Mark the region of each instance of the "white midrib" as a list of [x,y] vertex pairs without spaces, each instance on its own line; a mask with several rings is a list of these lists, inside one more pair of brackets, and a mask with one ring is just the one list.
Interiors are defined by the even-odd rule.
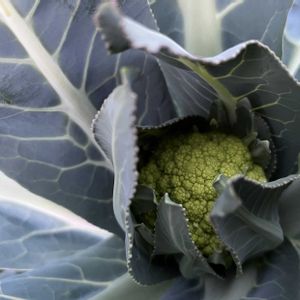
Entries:
[[95,109],[86,95],[74,87],[51,56],[46,50],[32,30],[25,21],[19,14],[9,0],[0,0],[0,8],[1,20],[6,24],[16,37],[20,43],[25,49],[32,60],[49,83],[59,96],[62,104],[57,107],[60,111],[67,113],[72,120],[79,125],[101,152],[103,156],[107,160],[106,156],[100,147],[95,142],[91,129],[91,123],[96,113]]

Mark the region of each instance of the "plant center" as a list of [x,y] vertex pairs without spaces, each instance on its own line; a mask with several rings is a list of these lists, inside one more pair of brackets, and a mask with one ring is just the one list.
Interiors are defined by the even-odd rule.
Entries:
[[[165,193],[169,194],[171,200],[182,205],[186,210],[186,215],[192,239],[203,255],[208,257],[215,252],[221,252],[223,247],[210,221],[210,213],[218,196],[213,184],[217,176],[222,174],[228,177],[241,174],[251,179],[259,181],[267,181],[263,169],[259,166],[253,163],[250,153],[248,149],[238,137],[215,131],[205,133],[193,132],[186,134],[169,135],[161,140],[148,159],[140,169],[139,183],[150,187],[154,189],[159,200]],[[145,220],[145,223],[149,222],[149,220]]]

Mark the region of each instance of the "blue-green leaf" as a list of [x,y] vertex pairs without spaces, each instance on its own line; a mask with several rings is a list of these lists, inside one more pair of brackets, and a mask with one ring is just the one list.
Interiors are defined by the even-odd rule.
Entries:
[[284,33],[283,48],[283,58],[282,56],[283,61],[287,66],[290,72],[300,81],[300,22],[299,18],[300,8],[300,0],[294,0],[293,5],[289,13]]
[[135,300],[145,299],[150,300],[156,300],[161,298],[169,287],[172,282],[168,281],[153,285],[149,286],[142,286],[134,281],[127,273],[125,275],[114,281],[106,290],[102,292],[98,295],[97,294],[89,300],[111,300],[120,299],[126,295],[126,299]]
[[[126,64],[139,68],[139,75],[133,85],[139,97],[138,104],[139,122],[143,124],[157,124],[173,115],[173,110],[164,80],[156,60],[142,53],[126,53],[114,56],[108,56],[103,42],[93,23],[92,16],[96,6],[102,2],[98,0],[92,1],[81,0],[71,1],[15,1],[1,1],[0,6],[1,23],[0,28],[0,145],[0,169],[30,190],[70,209],[93,223],[120,234],[120,229],[113,215],[111,198],[113,186],[112,166],[101,148],[95,143],[90,127],[93,118],[103,101],[119,82],[118,69]],[[120,1],[120,8],[130,16],[153,28],[154,21],[147,1]]]
[[152,3],[151,4],[151,8],[155,18],[160,32],[168,36],[179,44],[184,45],[183,21],[183,17],[177,0],[153,0],[148,2]]
[[99,238],[96,234],[94,235],[85,230],[81,230],[79,226],[71,225],[62,221],[63,220],[53,218],[50,213],[42,213],[37,210],[2,199],[0,201],[0,234],[1,238],[0,247],[0,268],[7,269],[25,270],[34,268],[50,262],[59,258],[74,254],[94,245],[99,243]]
[[195,279],[191,280],[188,280],[182,277],[178,277],[177,279],[173,281],[173,283],[170,287],[165,293],[161,299],[162,300],[182,300],[186,299],[193,300],[198,300],[202,298],[200,298],[203,294],[203,280],[199,280]]
[[192,53],[203,56],[210,56],[215,55],[239,43],[254,39],[258,40],[267,45],[280,57],[282,52],[282,36],[288,12],[292,4],[292,0],[283,1],[279,0],[267,0],[263,1],[257,0],[203,0],[200,2],[196,0],[178,0],[182,11],[184,27],[185,47]]
[[31,193],[7,177],[1,172],[1,176],[0,191],[1,189],[0,202],[0,270],[9,270],[21,272],[25,270],[31,270],[51,263],[59,259],[70,256],[75,255],[86,249],[99,244],[106,237],[110,236],[108,233],[96,227],[62,207],[55,204],[41,197]]
[[1,173],[0,221],[0,271],[3,271],[0,278],[0,299],[7,299],[53,299],[85,299],[85,296],[106,289],[113,280],[124,274],[127,270],[124,247],[124,243],[119,238],[113,237],[109,233],[98,228],[64,208],[30,192]]
[[104,150],[107,156],[110,160],[113,166],[114,176],[113,207],[115,216],[121,228],[125,229],[125,215],[135,191],[137,180],[137,148],[136,119],[135,115],[136,105],[136,96],[132,91],[128,82],[124,82],[123,84],[117,87],[105,101],[102,107],[93,122],[93,130],[97,141]]
[[297,176],[288,176],[290,177],[280,179],[276,181],[264,183],[263,184],[246,179],[243,177],[235,177],[228,181],[228,184],[217,200],[211,214],[211,219],[217,232],[221,239],[233,254],[233,257],[236,261],[239,269],[241,267],[240,263],[243,263],[250,258],[256,257],[270,250],[272,250],[282,243],[284,238],[279,218],[279,199],[282,193]]
[[117,87],[105,101],[101,109],[97,115],[93,123],[93,128],[96,140],[104,150],[113,165],[114,175],[113,207],[115,216],[120,226],[125,232],[125,243],[129,273],[139,282],[143,284],[153,284],[173,277],[173,272],[168,270],[164,271],[163,265],[153,263],[150,252],[145,248],[145,243],[136,229],[136,223],[129,210],[131,201],[135,194],[137,182],[137,135],[135,111],[136,109],[136,97],[131,88],[131,84],[134,79],[134,74],[132,70],[127,69],[123,69],[123,84]]
[[278,57],[281,57],[282,51],[282,37],[289,10],[294,0],[280,1],[282,0],[268,0],[264,1],[256,0],[246,0],[242,1],[228,0],[216,0],[218,9],[217,18],[220,22],[223,50],[234,46],[242,42],[253,39],[260,41],[274,51]]
[[294,300],[299,298],[299,283],[300,277],[299,260],[299,256],[293,245],[289,241],[285,240],[281,246],[267,254],[259,260],[246,265],[245,273],[239,277],[230,276],[222,282],[218,281],[214,278],[207,278],[205,281],[205,285],[203,297],[198,299],[205,300],[217,299],[222,300]]
[[[199,58],[190,54],[173,41],[162,35],[146,28],[128,18],[123,18],[113,5],[108,4],[99,8],[98,19],[104,35],[112,50],[124,50],[129,47],[141,49],[158,56],[164,61],[172,65],[173,72],[176,77],[175,69],[190,69],[191,77],[186,77],[190,86],[190,90],[196,89],[199,95],[203,89],[197,90],[200,85],[194,85],[191,78],[199,82],[205,81],[210,88],[214,90],[214,99],[218,98],[225,104],[230,120],[235,121],[235,110],[237,102],[247,96],[254,112],[265,120],[271,128],[272,136],[275,146],[278,159],[277,171],[273,178],[279,178],[290,174],[295,171],[297,158],[300,151],[300,141],[297,134],[300,123],[298,115],[300,104],[298,100],[300,93],[300,86],[288,73],[284,67],[269,49],[258,41],[250,41],[236,46],[212,58]],[[206,99],[200,95],[196,104],[191,100],[197,101],[193,96],[189,103],[195,114],[203,115],[202,107],[207,100],[211,105],[213,96]],[[185,111],[187,106],[182,97],[183,108],[182,113],[190,114],[190,111]],[[171,80],[169,86],[171,91],[175,81]],[[181,105],[178,98],[175,102],[177,107]],[[177,90],[181,89],[177,80]],[[165,73],[167,82],[169,78]],[[187,86],[183,85],[183,89]]]
[[299,199],[300,191],[300,179],[297,179],[288,186],[283,192],[279,200],[279,205],[280,203],[279,210],[280,222],[286,236],[293,239],[300,240],[300,217],[299,219],[300,211]]
[[176,255],[180,270],[182,275],[187,278],[196,278],[202,276],[206,273],[215,274],[215,273],[196,246],[192,240],[190,235],[186,218],[183,207],[180,205],[172,201],[167,194],[159,201],[157,212],[157,218],[155,228],[155,240],[154,255]]
[[166,300],[183,300],[187,299],[196,300],[210,300],[214,299],[223,300],[294,300],[299,298],[299,288],[300,272],[299,255],[292,244],[286,239],[283,244],[275,250],[263,256],[260,260],[245,265],[244,272],[241,276],[237,277],[232,273],[228,273],[225,279],[221,280],[213,276],[207,276],[199,280],[187,280],[183,278],[179,278],[173,282],[171,286],[161,299]]
[[0,299],[15,299],[10,297],[17,297],[17,299],[45,300],[56,299],[62,300],[77,299],[89,299],[96,294],[100,294],[112,285],[114,281],[127,272],[126,264],[123,245],[123,242],[116,237],[101,241],[100,239],[95,245],[77,250],[76,254],[66,256],[54,261],[49,261],[48,264],[34,270],[25,272],[19,275],[5,277],[4,279],[0,280]]
[[135,281],[143,285],[151,285],[155,284],[171,279],[179,275],[177,264],[174,259],[166,257],[160,257],[162,258],[152,256],[153,250],[153,246],[148,244],[136,229],[136,223],[133,216],[131,214],[127,216],[126,237],[126,249],[128,270],[129,274],[133,277]]
[[299,286],[300,278],[300,265],[299,254],[291,243],[286,239],[285,242],[279,247],[267,255],[263,258],[261,267],[258,267],[259,274],[258,272],[256,284],[248,294],[246,297],[242,297],[241,300],[270,300],[268,299],[277,300],[290,300],[299,299],[300,295],[300,290]]

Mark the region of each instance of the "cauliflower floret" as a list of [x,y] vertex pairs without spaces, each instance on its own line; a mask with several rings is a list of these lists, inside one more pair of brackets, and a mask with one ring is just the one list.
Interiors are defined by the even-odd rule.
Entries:
[[139,183],[152,187],[155,191],[159,200],[167,192],[173,201],[182,204],[186,211],[187,216],[189,220],[189,227],[191,234],[193,240],[199,249],[205,256],[209,256],[216,251],[221,251],[223,247],[219,239],[215,233],[210,221],[210,213],[214,205],[214,202],[217,197],[217,193],[213,185],[216,178],[220,173],[230,177],[238,174],[242,174],[249,178],[262,182],[267,180],[266,179],[263,169],[259,166],[253,163],[248,149],[238,137],[214,131],[206,133],[193,132],[186,134],[171,135],[162,139],[147,163],[140,168]]

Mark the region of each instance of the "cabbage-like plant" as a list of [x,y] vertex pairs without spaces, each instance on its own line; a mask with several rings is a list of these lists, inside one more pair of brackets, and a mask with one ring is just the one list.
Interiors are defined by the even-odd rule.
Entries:
[[[254,0],[176,1],[172,0],[76,1],[19,1],[0,1],[0,36],[0,167],[1,171],[0,212],[0,299],[116,299],[123,297],[130,299],[221,299],[225,300],[252,299],[299,299],[300,273],[299,248],[300,209],[298,197],[300,190],[298,166],[300,115],[299,56],[299,0]],[[110,51],[119,54],[107,55],[106,46]],[[188,47],[192,54],[183,49],[180,45]]]

